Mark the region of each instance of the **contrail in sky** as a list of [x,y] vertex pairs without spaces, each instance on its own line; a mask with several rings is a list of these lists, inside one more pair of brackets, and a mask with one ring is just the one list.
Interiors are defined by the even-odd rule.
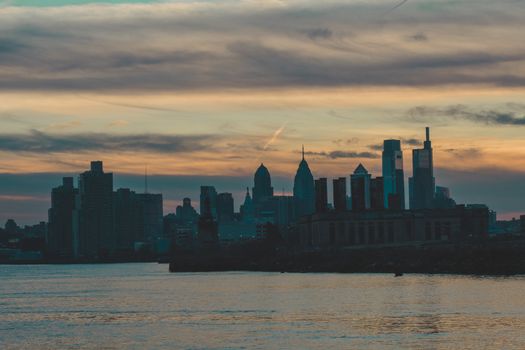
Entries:
[[281,127],[274,132],[271,138],[265,145],[263,148],[265,150],[278,139],[279,135],[283,132],[285,128],[287,123],[284,123]]
[[389,10],[388,12],[387,10],[387,14],[390,13],[400,7],[405,4],[408,0],[403,0],[400,2]]

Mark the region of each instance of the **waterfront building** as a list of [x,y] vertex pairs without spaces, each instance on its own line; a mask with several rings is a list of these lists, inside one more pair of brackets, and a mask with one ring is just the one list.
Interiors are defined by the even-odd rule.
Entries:
[[428,127],[426,127],[426,138],[422,149],[413,149],[413,176],[409,179],[410,209],[425,209],[432,208],[434,199],[435,189],[435,180],[433,172],[433,152],[430,139],[430,132]]
[[305,215],[311,214],[315,212],[315,196],[314,179],[307,162],[306,161],[304,155],[304,148],[303,146],[302,155],[302,159],[299,165],[294,179],[293,196],[295,208],[295,214],[299,217]]
[[360,163],[351,176],[351,189],[352,207],[352,211],[362,211],[370,209],[371,200],[370,195],[370,188],[371,176],[363,165]]
[[391,245],[403,245],[444,242],[456,242],[461,240],[488,236],[488,207],[478,207],[458,206],[450,209],[434,210],[427,209],[404,211],[397,211],[389,210],[356,212],[356,211],[318,213],[299,219],[298,226],[299,239],[297,243],[303,250],[323,248],[329,249],[356,246]]
[[316,212],[320,213],[328,211],[328,201],[327,182],[327,178],[321,178],[315,180],[315,206]]
[[62,185],[52,189],[51,194],[51,207],[48,212],[48,229],[46,241],[48,252],[51,256],[70,258],[74,256],[73,218],[73,214],[75,207],[75,198],[78,194],[78,190],[74,188],[72,177],[64,177]]
[[80,174],[78,182],[78,192],[74,215],[74,222],[73,229],[75,238],[78,238],[77,245],[78,249],[75,249],[75,255],[86,257],[101,257],[109,255],[116,248],[116,239],[114,229],[113,186],[113,173],[104,173],[102,161],[92,161],[90,170]]
[[345,177],[341,177],[337,179],[333,179],[333,203],[335,211],[347,211],[347,204],[346,179]]
[[405,209],[405,193],[404,180],[403,157],[400,140],[388,139],[390,140],[384,140],[382,156],[382,174],[384,186],[383,194],[384,200],[384,208],[388,208],[396,210],[400,210]]

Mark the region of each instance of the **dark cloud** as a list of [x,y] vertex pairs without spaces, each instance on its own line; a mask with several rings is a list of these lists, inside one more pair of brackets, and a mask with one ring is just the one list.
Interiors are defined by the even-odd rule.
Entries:
[[421,32],[420,32],[413,35],[408,36],[407,38],[409,41],[424,42],[429,40],[426,34]]
[[525,126],[525,116],[517,115],[515,111],[480,110],[464,105],[454,105],[452,106],[441,107],[418,106],[411,109],[407,112],[409,119],[422,122],[432,120],[432,118],[440,117],[446,117],[458,120],[463,120],[490,125],[504,125]]
[[476,148],[458,149],[453,148],[451,149],[444,149],[443,151],[453,155],[457,158],[462,159],[467,159],[478,158],[482,156],[482,152],[481,150]]
[[0,150],[11,152],[50,153],[92,151],[103,151],[109,149],[113,151],[145,151],[165,153],[169,153],[190,152],[204,150],[210,148],[213,141],[215,141],[220,138],[215,135],[195,135],[191,136],[183,135],[149,134],[139,134],[129,135],[94,133],[64,134],[63,135],[46,133],[34,130],[27,134],[0,134]]
[[419,146],[423,143],[419,140],[414,138],[400,138],[403,144],[406,144],[410,146]]
[[326,151],[316,152],[305,152],[306,155],[319,156],[325,157],[333,159],[346,158],[363,158],[374,159],[379,157],[377,154],[369,152],[351,152],[347,151],[335,150],[336,151],[324,152]]
[[313,40],[322,39],[327,39],[331,38],[333,35],[333,31],[327,28],[311,28],[313,29],[308,29],[303,31],[309,38]]

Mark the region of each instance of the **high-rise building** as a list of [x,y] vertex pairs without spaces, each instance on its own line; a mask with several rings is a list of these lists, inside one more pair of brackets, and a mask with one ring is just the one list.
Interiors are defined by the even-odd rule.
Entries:
[[115,224],[116,246],[119,251],[132,251],[134,247],[135,242],[144,242],[144,220],[142,203],[138,195],[133,191],[127,188],[119,188],[114,194],[114,216]]
[[410,209],[417,209],[432,208],[434,199],[435,189],[435,180],[433,172],[433,152],[431,144],[429,127],[426,127],[426,139],[424,142],[424,147],[421,149],[413,149],[413,176],[409,180],[410,204]]
[[328,210],[328,202],[327,183],[327,179],[325,178],[321,178],[316,180],[315,181],[315,202],[316,212],[319,213],[327,212]]
[[456,206],[456,202],[451,198],[449,188],[441,186],[436,186],[435,193],[435,197],[433,203],[433,208],[453,208]]
[[245,223],[250,223],[254,222],[254,209],[252,199],[250,195],[249,189],[247,186],[246,191],[245,199],[244,201],[240,208],[240,212],[242,221]]
[[51,207],[48,212],[48,222],[49,222],[47,238],[47,246],[50,253],[55,256],[66,257],[73,257],[74,253],[73,220],[73,212],[75,208],[75,198],[79,191],[73,187],[73,177],[64,177],[62,185],[52,189],[51,196]]
[[267,168],[261,162],[261,164],[255,173],[254,178],[254,186],[252,190],[253,198],[253,202],[256,208],[259,204],[259,203],[273,196],[274,192],[273,188],[271,185],[271,179],[270,174]]
[[103,163],[100,161],[92,161],[90,170],[79,175],[78,201],[75,210],[78,216],[78,224],[74,226],[74,230],[78,232],[78,255],[85,257],[101,257],[109,254],[116,248],[116,239],[114,230],[113,185],[113,173],[104,173],[103,168]]
[[144,193],[138,195],[141,202],[142,209],[143,223],[143,227],[144,237],[146,241],[153,241],[162,237],[163,235],[163,199],[162,194]]
[[296,216],[298,217],[311,214],[315,211],[315,196],[314,181],[312,173],[304,156],[304,148],[303,146],[302,155],[302,159],[297,170],[294,180],[293,195]]
[[383,177],[377,177],[370,180],[370,206],[372,210],[384,210],[384,181]]
[[176,211],[176,216],[177,222],[183,225],[191,224],[195,224],[197,222],[198,218],[198,214],[191,204],[191,199],[187,197],[183,199],[183,203],[182,206],[177,206]]
[[346,181],[346,177],[342,177],[337,179],[333,179],[333,193],[334,211],[346,211],[347,209],[346,200],[347,202]]
[[384,186],[383,194],[384,200],[384,207],[392,209],[405,209],[405,193],[404,180],[403,157],[400,140],[389,139],[384,141],[382,156],[382,171]]
[[216,190],[214,186],[201,186],[200,191],[200,216],[209,215],[216,221],[218,217],[217,214],[217,194]]
[[351,176],[351,187],[352,209],[354,211],[363,211],[370,208],[370,188],[371,176],[363,165],[360,163]]
[[217,214],[219,222],[226,222],[233,221],[234,217],[234,199],[231,193],[219,193],[217,196]]

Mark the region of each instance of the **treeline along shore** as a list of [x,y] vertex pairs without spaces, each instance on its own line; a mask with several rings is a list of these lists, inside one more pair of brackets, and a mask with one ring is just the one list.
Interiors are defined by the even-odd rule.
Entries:
[[298,252],[281,245],[266,242],[252,243],[211,251],[198,251],[191,253],[180,253],[173,256],[169,264],[170,272],[250,271],[286,272],[295,273],[323,272],[342,273],[398,273],[451,274],[491,275],[508,275],[525,274],[525,237],[501,237],[501,238],[459,243],[427,244],[403,246],[374,247],[330,250],[304,251]]

